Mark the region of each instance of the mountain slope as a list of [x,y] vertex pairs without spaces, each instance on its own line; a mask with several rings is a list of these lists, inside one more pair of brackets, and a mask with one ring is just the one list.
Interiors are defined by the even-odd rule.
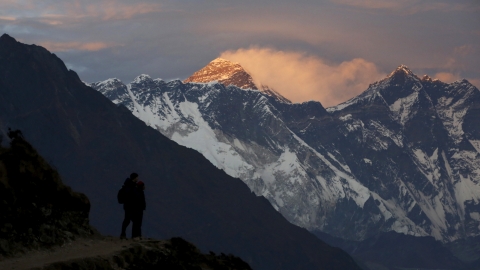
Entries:
[[265,196],[276,209],[291,222],[313,231],[320,230],[342,238],[360,240],[376,235],[380,231],[391,231],[420,236],[432,236],[444,242],[480,235],[479,203],[480,199],[480,179],[478,175],[478,108],[480,104],[478,89],[466,81],[447,84],[425,77],[420,79],[405,66],[400,66],[385,79],[372,84],[364,93],[340,105],[326,109],[318,102],[291,104],[265,95],[258,91],[217,84],[183,84],[178,81],[166,82],[143,75],[126,85],[117,80],[113,86],[109,81],[93,83],[92,87],[109,97],[114,103],[125,105],[134,115],[179,144],[198,150],[213,164],[232,176],[241,178],[257,195]]
[[117,107],[101,94],[82,83],[75,72],[67,69],[62,61],[42,47],[22,44],[5,34],[0,39],[0,129],[3,133],[9,127],[21,129],[24,135],[50,163],[55,166],[66,183],[90,197],[92,207],[90,216],[92,224],[102,232],[115,235],[119,233],[123,212],[116,202],[116,193],[126,177],[134,170],[146,184],[147,209],[144,218],[144,235],[162,239],[179,236],[197,244],[201,250],[236,254],[249,263],[255,269],[358,269],[349,256],[341,250],[329,247],[305,230],[292,225],[273,209],[265,199],[255,196],[240,180],[232,178],[216,168],[199,153],[178,145],[146,125],[123,106]]
[[[366,155],[371,161],[363,163],[351,158],[346,160],[357,176],[370,190],[377,190],[386,201],[382,202],[388,209],[388,204],[397,203],[396,210],[392,208],[388,212],[392,213],[401,211],[416,224],[426,224],[422,228],[426,233],[444,241],[478,235],[480,219],[475,220],[477,210],[463,211],[469,204],[478,205],[480,193],[480,179],[476,170],[479,164],[478,152],[473,146],[477,139],[469,135],[463,134],[463,114],[475,113],[473,109],[478,103],[479,90],[466,81],[447,84],[424,77],[420,79],[402,65],[387,78],[370,86],[361,96],[329,109],[333,116],[344,120],[342,133],[352,144],[349,151],[374,151],[375,160]],[[408,225],[397,231],[410,230]],[[352,131],[352,124],[357,126]]]

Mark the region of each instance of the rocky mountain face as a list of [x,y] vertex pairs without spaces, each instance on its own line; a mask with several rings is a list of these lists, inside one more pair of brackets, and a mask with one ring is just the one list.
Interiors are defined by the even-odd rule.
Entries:
[[243,89],[251,89],[258,90],[258,88],[254,82],[250,74],[247,73],[240,64],[229,61],[221,58],[217,58],[212,61],[206,66],[196,72],[191,76],[184,81],[184,83],[192,82],[203,83],[208,83],[216,81],[226,86],[233,85]]
[[[259,91],[244,89],[219,83],[184,83],[177,81],[152,80],[148,75],[143,75],[126,85],[115,79],[90,84],[116,104],[123,105],[137,117],[175,142],[199,151],[213,164],[230,175],[242,179],[255,194],[264,196],[285,217],[291,222],[312,231],[321,231],[344,239],[363,240],[382,232],[392,231],[417,236],[431,236],[444,242],[480,235],[480,129],[480,91],[465,80],[448,84],[426,77],[419,78],[405,66],[400,66],[386,78],[370,85],[364,93],[340,105],[326,109],[318,102],[295,104],[284,102]],[[220,78],[223,70],[207,72],[202,73],[205,78],[211,73]]]
[[74,192],[68,187],[63,184],[58,174],[37,152],[29,143],[24,140],[20,133],[17,131],[8,133],[12,139],[8,148],[0,147],[0,258],[7,257],[30,250],[46,248],[71,242],[80,237],[90,237],[95,235],[95,231],[89,224],[89,218],[90,202],[84,194]]
[[[270,205],[267,200],[252,193],[243,182],[216,168],[198,152],[179,145],[145,124],[123,106],[117,106],[97,91],[85,85],[74,71],[68,70],[62,61],[42,47],[22,44],[7,35],[0,36],[0,132],[5,134],[8,127],[22,130],[23,134],[45,159],[57,169],[64,182],[74,189],[86,194],[90,198],[91,206],[90,216],[91,224],[104,234],[119,235],[123,214],[122,206],[117,203],[116,194],[126,177],[136,171],[146,186],[147,209],[144,216],[143,231],[144,236],[165,239],[177,236],[194,243],[204,252],[212,251],[217,253],[234,254],[244,260],[254,269],[359,269],[349,255],[337,248],[332,248],[304,229],[291,224]],[[149,80],[145,76],[138,79],[137,84],[123,87],[124,91],[117,94],[121,98],[130,97],[130,93],[140,91],[156,84],[183,89],[187,87],[180,81],[168,83]],[[142,104],[157,104],[154,97],[155,87],[151,95],[142,95]],[[190,102],[182,105],[182,109],[190,110],[193,118],[196,105]],[[177,100],[183,99],[183,91],[175,93]],[[265,99],[274,99],[255,91]],[[187,123],[178,123],[178,126],[187,128]],[[111,85],[118,83],[111,79]]]

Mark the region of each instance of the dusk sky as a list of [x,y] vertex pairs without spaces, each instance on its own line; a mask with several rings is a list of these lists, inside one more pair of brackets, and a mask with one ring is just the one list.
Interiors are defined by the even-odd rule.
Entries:
[[153,78],[168,80],[186,78],[219,56],[240,63],[260,82],[274,88],[294,102],[317,100],[327,107],[340,103],[364,91],[369,84],[384,77],[403,63],[419,76],[426,74],[446,82],[464,78],[480,88],[480,0],[311,0],[248,0],[240,1],[222,0],[129,1],[123,0],[0,0],[0,29],[23,43],[40,45],[55,53],[87,83],[115,77],[127,84],[140,74],[148,74]]

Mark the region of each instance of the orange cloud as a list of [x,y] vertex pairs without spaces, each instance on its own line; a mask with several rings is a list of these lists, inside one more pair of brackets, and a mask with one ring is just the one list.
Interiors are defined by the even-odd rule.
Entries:
[[277,51],[269,48],[251,48],[223,52],[220,57],[239,63],[254,77],[255,83],[267,85],[280,93],[293,102],[302,102],[312,100],[316,100],[321,102],[326,107],[334,106],[355,96],[367,89],[369,84],[386,76],[386,74],[380,72],[374,64],[363,59],[359,58],[337,64],[330,63],[320,58],[296,52]]
[[479,89],[480,89],[480,79],[468,79],[469,82]]
[[461,79],[459,75],[447,72],[438,72],[440,73],[436,73],[434,77],[435,78],[441,81],[446,83],[450,83]]
[[479,89],[480,89],[480,79],[468,79],[469,82]]
[[16,19],[15,17],[9,16],[0,16],[0,20],[13,21],[17,20]]
[[103,42],[90,42],[86,43],[76,42],[43,42],[39,44],[50,51],[52,51],[57,52],[75,50],[86,51],[98,51],[109,47],[113,47],[114,46]]

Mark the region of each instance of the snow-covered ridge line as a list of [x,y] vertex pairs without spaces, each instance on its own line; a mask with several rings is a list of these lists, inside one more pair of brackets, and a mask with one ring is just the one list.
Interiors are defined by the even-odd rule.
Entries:
[[289,104],[270,98],[257,90],[244,90],[234,86],[225,86],[220,83],[183,83],[179,81],[165,82],[146,77],[127,85],[114,81],[107,84],[91,84],[117,104],[123,104],[146,123],[176,142],[199,151],[212,163],[232,176],[240,178],[258,195],[265,196],[280,213],[293,223],[311,230],[319,230],[344,238],[362,240],[377,231],[394,231],[418,236],[430,235],[445,242],[480,234],[480,195],[475,193],[480,187],[480,140],[474,120],[480,118],[470,106],[480,106],[480,95],[477,89],[466,82],[447,84],[415,77],[401,67],[394,75],[373,84],[363,93],[347,102],[325,112],[319,103]]

